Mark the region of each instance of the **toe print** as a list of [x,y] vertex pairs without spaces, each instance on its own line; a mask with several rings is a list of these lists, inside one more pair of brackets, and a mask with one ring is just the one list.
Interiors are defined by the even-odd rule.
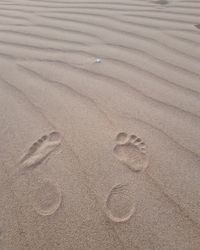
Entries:
[[[123,164],[127,165],[130,169],[137,172],[137,171],[141,171],[147,168],[148,164],[148,161],[146,153],[146,146],[142,139],[134,135],[132,135],[126,140],[128,141],[124,140],[124,143],[118,143],[114,148],[114,153],[118,160],[120,160]],[[121,133],[117,135],[117,138],[119,138],[119,135],[123,133]]]
[[123,132],[121,133],[120,133],[116,136],[116,140],[118,143],[119,144],[124,144],[128,139],[128,134],[127,134]]

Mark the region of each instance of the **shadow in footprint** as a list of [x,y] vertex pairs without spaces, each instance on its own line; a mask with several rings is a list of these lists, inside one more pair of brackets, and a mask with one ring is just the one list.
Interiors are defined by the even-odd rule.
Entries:
[[134,135],[129,136],[125,133],[123,132],[118,134],[116,138],[117,144],[114,148],[113,151],[117,159],[127,166],[132,170],[136,172],[138,172],[146,169],[148,165],[148,158],[146,152],[146,147],[145,143],[141,139]]

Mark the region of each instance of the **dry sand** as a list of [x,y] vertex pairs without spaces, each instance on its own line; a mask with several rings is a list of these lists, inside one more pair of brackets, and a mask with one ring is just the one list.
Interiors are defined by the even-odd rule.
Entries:
[[106,1],[94,0],[0,0],[0,183],[0,249],[5,250],[65,250],[103,250],[107,249],[148,250],[200,250],[200,40],[200,1],[196,0],[110,0]]

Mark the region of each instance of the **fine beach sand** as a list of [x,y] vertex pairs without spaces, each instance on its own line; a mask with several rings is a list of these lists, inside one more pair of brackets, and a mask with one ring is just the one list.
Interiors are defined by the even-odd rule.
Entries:
[[155,250],[199,250],[200,240],[200,0],[106,0],[0,0],[0,211],[0,249],[5,250]]

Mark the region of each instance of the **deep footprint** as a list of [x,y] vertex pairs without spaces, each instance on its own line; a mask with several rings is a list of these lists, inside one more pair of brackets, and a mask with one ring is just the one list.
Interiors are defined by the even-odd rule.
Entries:
[[119,184],[115,186],[114,186],[110,192],[106,200],[105,205],[105,212],[109,219],[113,221],[114,222],[125,222],[129,220],[134,213],[135,211],[135,204],[136,204],[135,200],[133,196],[134,194],[132,190],[128,184]]
[[31,198],[32,205],[37,213],[44,216],[51,215],[56,212],[56,210],[60,207],[61,201],[62,199],[60,190],[57,188],[55,184],[53,184],[50,180],[46,180],[41,183],[33,190],[32,189],[30,200]]
[[60,145],[61,141],[61,137],[59,133],[54,131],[47,135],[42,136],[40,139],[33,144],[23,158],[21,159],[20,164],[24,167],[33,167],[39,164],[52,152]]
[[141,139],[134,135],[129,136],[125,133],[119,133],[116,138],[118,144],[114,147],[113,151],[117,159],[127,166],[132,170],[136,172],[141,171],[146,169],[148,165],[148,158],[146,152],[146,147],[145,143]]

